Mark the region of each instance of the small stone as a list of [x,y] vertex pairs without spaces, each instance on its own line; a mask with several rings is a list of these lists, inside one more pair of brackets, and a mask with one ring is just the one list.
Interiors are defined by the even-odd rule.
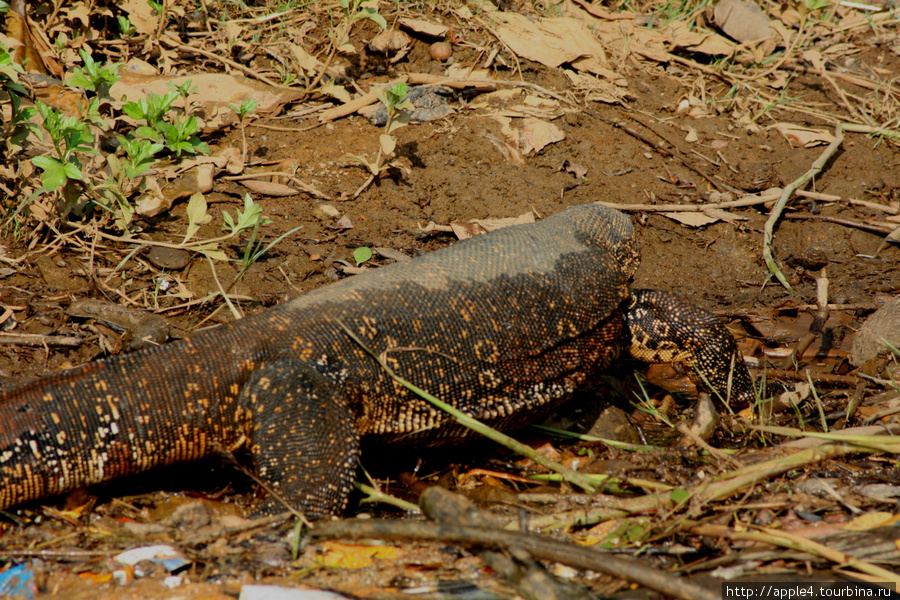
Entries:
[[146,254],[146,259],[159,268],[174,270],[179,270],[185,268],[189,263],[191,259],[190,253],[181,249],[153,246]]

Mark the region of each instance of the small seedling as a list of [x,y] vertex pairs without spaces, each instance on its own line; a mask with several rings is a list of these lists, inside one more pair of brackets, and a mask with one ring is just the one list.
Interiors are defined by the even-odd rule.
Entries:
[[6,46],[0,43],[0,89],[10,100],[10,120],[3,120],[0,132],[8,156],[21,150],[23,143],[31,131],[39,135],[37,125],[31,122],[32,118],[37,115],[37,110],[32,107],[22,107],[22,99],[28,96],[28,92],[19,82],[19,76],[24,72],[22,67],[14,61]]
[[165,116],[172,107],[174,101],[180,97],[184,98],[185,91],[190,85],[189,80],[175,91],[162,95],[150,94],[136,102],[126,102],[123,106],[123,111],[132,119],[145,121],[146,125],[139,126],[134,132],[134,137],[147,139],[164,145],[166,149],[180,157],[183,152],[189,154],[206,154],[210,151],[208,145],[198,138],[199,126],[195,117],[191,115],[186,118],[174,117],[171,122],[164,120]]
[[210,150],[209,146],[196,135],[201,130],[195,117],[192,115],[184,119],[177,117],[171,122],[160,122],[157,129],[162,133],[166,148],[180,157],[183,152],[190,154],[208,154]]
[[86,124],[74,117],[64,117],[61,112],[37,100],[35,105],[43,120],[44,127],[50,136],[56,156],[40,156],[32,158],[32,163],[43,171],[42,184],[45,190],[52,191],[64,185],[70,180],[81,180],[83,176],[80,162],[77,156],[78,152],[96,153],[92,146],[94,138],[87,130]]
[[236,211],[236,219],[226,212],[222,214],[225,224],[224,229],[229,232],[231,236],[235,236],[244,231],[252,230],[250,237],[246,245],[244,253],[241,259],[242,267],[235,277],[235,281],[239,280],[250,267],[274,246],[290,235],[302,228],[302,224],[284,233],[265,245],[262,238],[257,239],[259,228],[273,222],[262,216],[262,207],[253,202],[249,194],[244,196],[244,212]]
[[133,119],[146,121],[147,125],[142,127],[138,127],[134,134],[144,137],[150,137],[155,134],[155,129],[174,102],[180,95],[176,92],[169,92],[163,96],[155,94],[150,94],[136,102],[130,101],[125,103],[122,108],[123,112]]
[[242,162],[246,162],[247,158],[247,145],[245,129],[245,121],[250,114],[256,109],[258,104],[255,99],[249,99],[242,102],[240,106],[234,105],[229,105],[232,111],[234,111],[238,118],[242,139]]
[[127,177],[133,179],[138,177],[146,172],[154,156],[162,150],[165,146],[147,139],[131,139],[120,136],[116,137],[126,154],[126,158],[122,162]]
[[128,17],[122,16],[118,16],[117,19],[118,24],[120,33],[123,37],[131,37],[135,35],[136,29]]
[[374,161],[363,155],[347,155],[352,159],[366,167],[370,171],[370,176],[366,181],[354,194],[354,198],[358,197],[375,179],[380,177],[392,167],[408,172],[405,165],[393,157],[396,146],[396,137],[391,133],[408,124],[410,119],[409,109],[413,107],[406,98],[409,89],[405,83],[399,82],[378,92],[378,98],[387,111],[387,120],[382,133],[379,137],[379,148]]
[[94,92],[103,97],[108,97],[110,87],[120,79],[118,72],[122,63],[116,63],[100,66],[83,48],[78,51],[85,67],[76,67],[73,75],[66,80],[67,84],[84,88],[86,90]]

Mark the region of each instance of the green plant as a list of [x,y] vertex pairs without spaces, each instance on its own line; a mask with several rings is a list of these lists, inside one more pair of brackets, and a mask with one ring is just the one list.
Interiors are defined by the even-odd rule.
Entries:
[[133,37],[136,33],[136,29],[128,17],[119,15],[117,18],[118,25],[120,34],[124,37]]
[[176,116],[167,122],[164,118],[172,108],[174,101],[180,97],[186,100],[190,81],[178,87],[178,91],[169,92],[162,96],[150,94],[136,102],[126,102],[122,109],[125,114],[138,121],[144,120],[147,124],[138,126],[134,132],[134,136],[163,144],[166,149],[180,157],[183,151],[188,154],[209,153],[209,146],[198,138],[199,125],[192,114],[186,117]]
[[635,379],[640,389],[640,395],[636,397],[636,400],[631,401],[632,406],[643,412],[647,413],[670,428],[675,428],[675,425],[664,415],[660,412],[650,398],[649,394],[644,385],[643,378],[636,374]]
[[255,99],[249,99],[242,102],[240,106],[234,105],[229,105],[232,111],[234,111],[238,118],[242,139],[242,162],[246,162],[247,156],[247,146],[245,128],[245,119],[256,109],[258,104]]
[[247,242],[244,252],[240,260],[242,267],[236,276],[235,281],[239,280],[250,267],[274,246],[303,226],[297,226],[264,245],[264,238],[257,239],[260,227],[273,222],[263,216],[261,206],[253,202],[249,194],[245,194],[244,201],[244,211],[236,210],[236,216],[232,217],[228,212],[223,212],[223,219],[225,223],[223,228],[232,237],[236,236],[245,231],[251,231],[250,238]]
[[85,122],[73,117],[65,116],[60,112],[37,100],[35,107],[43,120],[43,124],[51,139],[55,156],[38,156],[31,159],[32,164],[42,171],[42,191],[54,192],[58,190],[64,200],[60,208],[60,215],[64,217],[75,207],[83,189],[79,183],[84,179],[79,154],[98,154],[93,146],[94,138]]
[[144,139],[128,138],[121,136],[116,137],[126,154],[126,158],[121,161],[126,176],[133,179],[138,177],[146,172],[154,156],[164,148],[163,144]]
[[104,98],[109,95],[109,88],[120,79],[118,72],[122,63],[115,63],[102,66],[93,60],[92,56],[83,49],[79,49],[79,53],[85,67],[76,67],[73,75],[66,80],[67,84],[81,87],[86,90],[95,92]]
[[56,156],[40,156],[32,158],[32,163],[43,171],[42,184],[45,190],[52,191],[64,185],[71,180],[82,180],[81,163],[76,155],[80,152],[95,153],[92,145],[94,138],[87,129],[87,124],[74,117],[67,116],[38,100],[35,105],[43,121],[44,128],[49,134]]
[[22,67],[14,62],[7,47],[0,43],[0,89],[8,99],[10,104],[10,119],[2,121],[2,129],[0,129],[7,157],[21,150],[24,141],[30,132],[38,133],[37,125],[30,121],[38,112],[34,107],[22,107],[22,99],[28,95],[26,90],[19,82],[19,76],[24,73]]
[[369,160],[366,156],[349,154],[348,157],[365,166],[370,171],[370,176],[362,186],[354,193],[354,198],[359,196],[376,178],[380,177],[391,168],[399,168],[405,172],[409,170],[400,162],[392,158],[396,147],[396,138],[392,133],[410,122],[410,114],[408,109],[413,107],[405,98],[408,93],[408,86],[402,82],[378,90],[378,98],[387,111],[387,120],[382,133],[379,137],[379,148],[374,160]]
[[180,96],[177,92],[169,92],[163,96],[155,94],[150,94],[136,102],[130,101],[125,103],[122,108],[123,112],[133,119],[146,121],[146,125],[139,127],[134,131],[136,135],[149,138],[154,135],[158,123],[162,121],[163,117],[171,107],[173,102]]
[[211,150],[206,143],[201,141],[197,135],[200,129],[195,117],[191,115],[184,119],[180,117],[175,117],[172,123],[162,121],[158,125],[158,129],[162,133],[166,148],[180,157],[183,152],[190,154],[208,154]]

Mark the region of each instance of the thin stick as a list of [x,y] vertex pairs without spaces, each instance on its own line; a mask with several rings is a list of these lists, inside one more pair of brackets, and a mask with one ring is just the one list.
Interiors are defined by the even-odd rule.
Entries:
[[166,37],[161,37],[160,41],[165,44],[178,50],[200,55],[228,66],[237,70],[268,85],[281,89],[291,89],[261,75],[252,69],[234,61],[205,50],[181,43],[173,39]]
[[85,341],[81,338],[73,336],[46,335],[22,333],[12,333],[0,332],[0,344],[12,344],[34,346],[55,346],[76,347],[81,345]]
[[800,177],[786,186],[776,204],[772,210],[764,228],[763,256],[769,270],[789,292],[795,293],[774,258],[772,247],[775,227],[787,203],[794,191],[804,186],[821,172],[826,164],[837,151],[844,139],[842,122],[835,127],[835,138],[812,165],[810,169]]
[[231,301],[217,276],[217,273],[212,259],[207,256],[207,257],[213,278],[222,297],[229,308],[233,316],[237,320],[243,318],[243,314],[237,309]]
[[802,356],[812,343],[821,333],[823,327],[829,316],[828,301],[828,287],[829,281],[826,272],[826,268],[824,267],[816,274],[817,288],[817,311],[813,322],[810,326],[808,332],[803,336],[789,356],[785,360],[781,368],[788,369],[793,365],[799,362]]
[[779,188],[760,195],[749,195],[737,200],[716,203],[694,204],[620,204],[605,202],[598,202],[598,204],[622,211],[668,212],[701,212],[714,208],[718,209],[744,207],[767,203],[776,201],[783,192]]

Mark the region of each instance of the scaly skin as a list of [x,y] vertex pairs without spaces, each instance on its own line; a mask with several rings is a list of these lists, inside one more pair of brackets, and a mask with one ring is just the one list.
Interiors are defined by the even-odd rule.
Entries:
[[[404,263],[386,267],[331,285],[259,314],[174,343],[81,366],[29,384],[0,397],[0,509],[159,466],[242,448],[248,450],[259,476],[311,519],[341,512],[351,488],[362,436],[404,443],[437,444],[469,435],[443,414],[390,379],[344,328],[354,332],[370,350],[382,355],[401,376],[478,419],[505,430],[530,424],[569,397],[593,372],[606,367],[624,351],[642,358],[673,357],[667,335],[687,352],[675,358],[702,371],[717,388],[732,380],[732,393],[746,399],[752,394],[750,379],[730,335],[714,317],[668,294],[628,291],[639,258],[629,218],[619,212],[593,204],[570,209],[536,224],[507,228]],[[276,510],[280,505],[272,499],[262,510]]]

